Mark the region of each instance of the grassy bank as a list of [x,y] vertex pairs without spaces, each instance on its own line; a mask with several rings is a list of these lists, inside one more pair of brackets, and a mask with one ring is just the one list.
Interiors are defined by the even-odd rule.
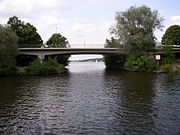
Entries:
[[180,73],[180,62],[175,61],[175,63],[171,64],[166,64],[161,66],[159,72],[162,73]]

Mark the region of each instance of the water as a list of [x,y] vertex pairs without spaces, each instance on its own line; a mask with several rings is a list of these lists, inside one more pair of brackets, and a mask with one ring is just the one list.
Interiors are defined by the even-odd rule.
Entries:
[[163,74],[141,73],[126,72],[110,71],[106,71],[103,63],[98,63],[92,62],[90,63],[71,63],[68,72],[63,75],[48,76],[40,77],[16,77],[0,78],[0,134],[5,135],[84,135],[155,135],[180,135],[180,74]]

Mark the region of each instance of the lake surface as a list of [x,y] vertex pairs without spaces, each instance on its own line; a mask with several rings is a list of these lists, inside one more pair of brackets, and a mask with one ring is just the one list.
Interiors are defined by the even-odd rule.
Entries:
[[103,63],[99,62],[99,63],[92,62],[90,63],[69,63],[68,72],[62,75],[34,77],[14,77],[0,78],[0,134],[5,135],[180,135],[180,74],[163,74],[141,73],[114,71],[106,71]]

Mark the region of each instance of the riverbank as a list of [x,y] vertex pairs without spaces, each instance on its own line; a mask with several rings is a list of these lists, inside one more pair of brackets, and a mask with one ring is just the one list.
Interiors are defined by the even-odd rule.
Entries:
[[[36,61],[32,63],[31,64],[30,66],[22,67],[16,67],[14,66],[6,69],[0,70],[0,77],[13,76],[32,76],[36,75],[37,76],[52,75],[57,74],[61,74],[66,72],[66,70],[65,66],[62,65],[52,61],[47,63],[41,63],[40,61]],[[177,63],[172,64],[174,65],[169,65],[161,66],[159,71],[155,70],[154,69],[153,73],[180,73],[180,64],[179,62]],[[115,68],[117,69],[107,69],[109,70],[113,70],[120,71],[120,70],[132,72],[138,72],[136,71],[131,71],[124,68],[125,69],[120,68],[120,69]],[[84,71],[83,67],[82,66],[81,70]],[[76,65],[78,66],[79,62],[78,61]],[[80,62],[83,63],[88,63],[86,62]],[[106,68],[105,65],[102,67]],[[97,64],[98,62],[93,62],[95,63]],[[89,67],[90,69],[93,67]],[[90,62],[90,63],[94,63],[92,62]]]
[[6,68],[0,70],[0,76],[15,76],[24,75],[28,76],[39,75],[46,75],[59,74],[64,72],[65,70],[65,66],[63,65],[58,63],[56,59],[52,59],[50,58],[45,62],[41,62],[40,59],[36,59],[35,61],[30,63],[29,66],[25,67],[18,67],[14,66]]

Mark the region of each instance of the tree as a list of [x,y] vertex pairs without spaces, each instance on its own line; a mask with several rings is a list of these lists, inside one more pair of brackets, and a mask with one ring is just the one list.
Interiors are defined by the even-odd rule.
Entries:
[[[38,33],[36,28],[32,25],[30,23],[26,23],[20,20],[19,19],[17,16],[12,16],[14,17],[10,17],[7,23],[8,23],[9,27],[11,28],[13,32],[15,32],[18,37],[18,47],[25,48],[37,48],[42,46],[43,42],[42,38],[41,37]],[[28,66],[29,62],[35,61],[36,57],[27,55],[19,55],[16,57],[17,65],[20,66]]]
[[[116,55],[104,55],[104,60],[106,67],[106,68],[111,69],[116,69],[123,68],[124,66],[125,61],[126,59],[125,55],[120,55],[122,56]],[[117,39],[116,39],[112,37],[111,38],[110,40],[106,39],[105,48],[122,48],[122,44],[121,46],[120,44]]]
[[180,26],[178,25],[173,25],[171,26],[166,30],[164,36],[163,34],[162,41],[161,40],[162,44],[167,45],[180,45]]
[[68,42],[66,38],[59,33],[55,34],[57,33],[53,34],[47,42],[46,44],[50,47],[62,48],[66,48],[68,46]]
[[163,27],[162,24],[163,19],[160,17],[159,16],[158,11],[152,11],[149,7],[145,6],[138,7],[134,6],[131,6],[127,11],[121,12],[117,12],[116,15],[115,20],[116,18],[116,25],[110,29],[111,33],[115,35],[119,40],[120,44],[123,44],[127,52],[131,55],[141,55],[144,53],[149,51],[150,50],[154,49],[155,45],[155,40],[154,31]]
[[15,57],[17,54],[17,37],[15,33],[10,30],[7,26],[4,26],[0,25],[0,69],[5,69],[15,64]]
[[121,46],[120,44],[117,39],[116,39],[113,37],[112,36],[110,40],[106,39],[105,48],[122,48],[122,44]]
[[[56,34],[56,33],[52,35],[49,39],[46,44],[50,47],[57,48],[64,48],[69,47],[69,45],[67,39],[59,33]],[[51,55],[48,57],[55,58],[58,62],[59,64],[68,65],[68,60],[70,56],[68,55]],[[47,57],[46,59],[48,59]]]
[[18,38],[18,43],[19,47],[41,47],[41,44],[43,44],[43,41],[41,37],[37,32],[37,30],[34,26],[29,23],[26,23],[20,20],[19,20],[17,16],[14,16],[9,18],[8,22],[7,22],[12,30],[13,31],[17,34]]
[[169,27],[165,32],[165,33],[162,38],[162,44],[164,44],[162,51],[164,52],[163,55],[163,60],[161,61],[161,65],[172,65],[174,60],[175,56],[172,51],[172,47],[174,47],[171,45],[180,45],[180,26],[178,25],[173,25]]

